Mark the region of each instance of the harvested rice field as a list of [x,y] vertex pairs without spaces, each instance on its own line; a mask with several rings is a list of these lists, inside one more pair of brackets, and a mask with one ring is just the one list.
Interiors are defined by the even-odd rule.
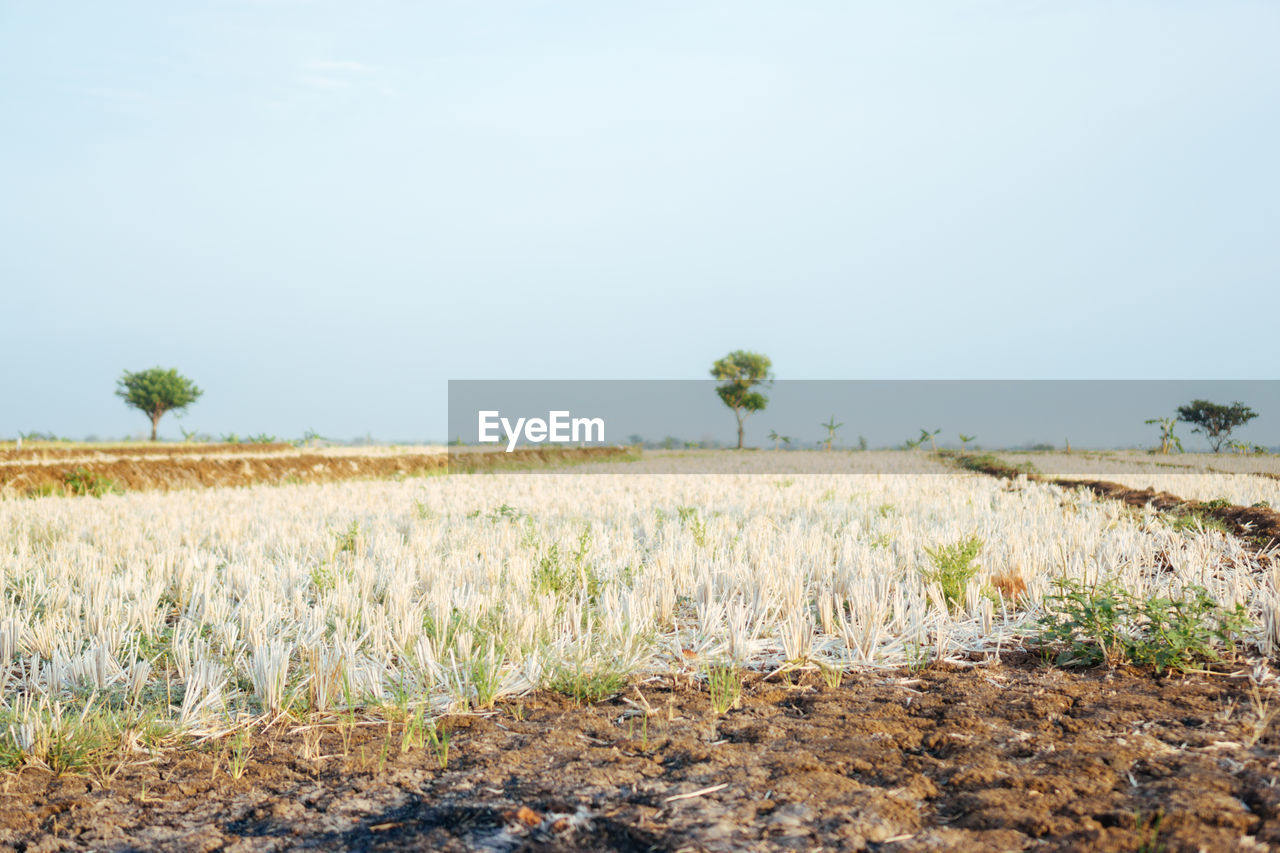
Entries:
[[1274,660],[1280,640],[1280,567],[1270,546],[1070,485],[970,471],[928,452],[792,453],[700,451],[634,454],[559,468],[376,479],[0,499],[0,792],[6,800],[0,843],[10,849],[697,849],[986,850],[1031,849],[1266,849],[1280,841]]

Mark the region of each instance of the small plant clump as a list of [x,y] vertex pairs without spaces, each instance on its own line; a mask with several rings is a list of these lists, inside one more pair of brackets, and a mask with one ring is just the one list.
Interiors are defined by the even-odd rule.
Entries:
[[1109,581],[1090,587],[1076,580],[1056,580],[1056,592],[1046,597],[1047,612],[1037,624],[1044,653],[1055,654],[1054,661],[1059,666],[1128,665],[1153,666],[1156,672],[1192,670],[1199,664],[1216,662],[1233,653],[1241,637],[1252,625],[1241,603],[1227,609],[1213,599],[1203,587],[1187,586],[1178,597],[1154,595],[1142,598]]
[[1026,596],[1027,584],[1020,571],[1012,570],[1007,570],[992,577],[991,582],[992,589],[999,593],[1005,602],[1014,603]]
[[72,471],[66,473],[63,478],[66,493],[71,495],[101,497],[106,494],[119,493],[123,491],[114,480],[80,466]]
[[922,575],[926,582],[938,584],[949,609],[954,612],[963,604],[967,584],[980,569],[974,562],[983,545],[983,540],[975,535],[954,543],[925,549],[933,565],[932,569],[922,569]]
[[426,732],[428,740],[435,754],[439,769],[443,771],[448,769],[450,738],[448,730],[437,727],[433,721],[428,727]]
[[1221,519],[1212,514],[1213,510],[1220,509],[1224,506],[1230,506],[1229,502],[1214,500],[1198,506],[1191,506],[1171,512],[1168,516],[1170,526],[1176,531],[1183,533],[1195,533],[1211,530],[1226,534],[1231,532],[1231,528]]
[[360,543],[362,531],[359,522],[353,519],[347,528],[335,534],[335,548],[338,553],[355,553]]
[[963,453],[954,457],[956,464],[967,470],[983,473],[997,473],[1002,476],[1013,476],[1018,474],[1033,475],[1040,475],[1040,470],[1031,462],[1011,463],[1001,459],[993,454],[989,453],[976,454],[972,453]]
[[627,677],[625,673],[606,667],[588,667],[579,662],[560,667],[546,684],[550,689],[567,697],[579,704],[590,704],[599,702],[622,691],[626,687]]
[[739,706],[742,693],[742,684],[738,672],[734,667],[727,665],[716,665],[709,668],[706,673],[706,679],[711,702],[712,708],[717,715],[722,715],[731,709]]

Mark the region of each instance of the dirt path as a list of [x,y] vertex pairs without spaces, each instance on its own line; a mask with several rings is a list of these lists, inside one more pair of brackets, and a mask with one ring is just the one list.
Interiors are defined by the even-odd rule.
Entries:
[[445,771],[430,748],[401,753],[401,727],[358,727],[345,748],[336,725],[310,741],[299,731],[257,741],[243,779],[228,776],[228,754],[185,753],[156,763],[123,766],[112,778],[62,777],[30,771],[3,779],[0,850],[211,850],[349,849],[358,850],[1016,850],[1263,849],[1280,843],[1280,738],[1261,720],[1244,679],[1200,676],[1171,679],[1124,671],[1063,672],[1027,658],[1009,664],[853,676],[843,685],[760,683],[748,688],[742,707],[717,716],[704,691],[652,681],[626,694],[657,711],[648,720],[621,698],[579,709],[554,694],[540,694],[486,716],[451,718],[452,747]]

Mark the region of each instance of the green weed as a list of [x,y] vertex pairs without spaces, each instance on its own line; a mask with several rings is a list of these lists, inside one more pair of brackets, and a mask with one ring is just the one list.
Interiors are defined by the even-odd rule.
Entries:
[[1226,534],[1230,532],[1230,527],[1222,520],[1216,517],[1212,512],[1232,505],[1230,501],[1220,498],[1194,506],[1184,506],[1171,511],[1166,517],[1170,525],[1176,532],[1197,532],[1212,530]]
[[249,732],[242,730],[232,736],[229,744],[230,754],[228,761],[228,774],[234,779],[238,780],[243,777],[247,770],[252,751]]
[[714,665],[709,667],[705,674],[712,707],[716,714],[722,715],[732,708],[736,708],[740,703],[742,692],[742,684],[738,672],[734,667],[727,665]]
[[63,481],[66,493],[77,496],[86,496],[101,497],[106,494],[119,493],[124,490],[113,480],[82,467],[78,467],[72,471],[63,474]]
[[983,540],[976,536],[970,536],[955,543],[925,549],[933,565],[932,569],[922,569],[922,575],[927,582],[939,584],[949,609],[955,612],[963,603],[966,586],[980,568],[973,563],[983,545]]
[[450,735],[447,729],[437,724],[435,720],[426,721],[425,730],[425,736],[435,755],[438,767],[442,771],[447,770],[449,760],[450,742]]
[[561,666],[548,681],[547,686],[552,690],[568,697],[580,704],[595,703],[619,692],[626,687],[627,678],[625,673],[600,665],[588,666],[581,662]]
[[840,687],[842,683],[844,675],[844,671],[842,667],[837,664],[827,663],[819,660],[817,664],[821,675],[825,684],[831,689],[836,689]]
[[707,530],[705,521],[695,506],[677,506],[677,513],[680,524],[688,529],[697,547],[704,547],[707,543]]
[[1056,592],[1045,599],[1047,612],[1038,623],[1039,637],[1046,653],[1057,652],[1055,661],[1059,666],[1132,664],[1153,667],[1156,672],[1192,670],[1199,663],[1220,661],[1222,652],[1232,654],[1240,637],[1252,626],[1242,604],[1228,609],[1216,602],[1202,586],[1187,586],[1178,598],[1162,596],[1138,597],[1110,581],[1091,587],[1077,581],[1059,580],[1055,582]]
[[351,553],[355,553],[359,545],[362,533],[359,522],[354,518],[346,529],[337,533],[335,537],[335,546],[338,553],[346,552]]

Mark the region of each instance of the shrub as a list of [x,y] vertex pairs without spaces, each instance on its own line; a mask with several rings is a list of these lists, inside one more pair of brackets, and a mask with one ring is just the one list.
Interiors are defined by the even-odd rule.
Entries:
[[101,497],[106,494],[120,492],[121,490],[117,483],[113,480],[82,467],[78,467],[73,471],[67,472],[63,477],[66,492],[72,495]]
[[976,535],[951,544],[925,549],[933,564],[933,568],[922,570],[922,575],[927,582],[939,584],[949,609],[956,610],[963,602],[965,591],[968,583],[979,570],[974,562],[984,542]]
[[1059,665],[1135,664],[1153,666],[1158,674],[1167,670],[1186,671],[1198,663],[1220,661],[1220,650],[1233,654],[1238,639],[1251,625],[1242,604],[1227,609],[1214,600],[1202,586],[1187,586],[1179,597],[1151,596],[1142,599],[1110,581],[1090,587],[1078,581],[1056,580],[1056,593],[1046,597],[1046,613],[1039,621],[1040,640],[1046,653],[1057,652],[1055,662]]

